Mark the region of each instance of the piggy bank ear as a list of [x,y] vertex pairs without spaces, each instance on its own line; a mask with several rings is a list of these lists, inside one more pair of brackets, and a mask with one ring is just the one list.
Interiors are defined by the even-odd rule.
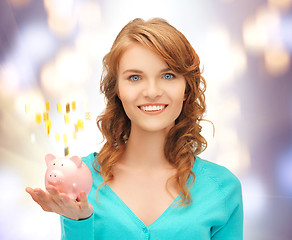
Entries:
[[70,160],[74,162],[78,168],[81,167],[82,163],[82,158],[79,156],[73,156],[69,158],[71,159]]
[[45,159],[47,167],[48,166],[49,166],[51,162],[55,160],[57,158],[52,154],[46,154]]

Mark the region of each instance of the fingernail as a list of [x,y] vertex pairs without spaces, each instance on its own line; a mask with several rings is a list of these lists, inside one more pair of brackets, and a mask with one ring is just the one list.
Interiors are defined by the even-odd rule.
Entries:
[[33,192],[37,195],[40,195],[40,192],[38,191]]

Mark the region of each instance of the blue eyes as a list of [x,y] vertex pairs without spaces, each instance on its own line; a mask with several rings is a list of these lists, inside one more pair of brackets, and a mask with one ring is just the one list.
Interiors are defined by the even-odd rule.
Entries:
[[[175,77],[175,75],[170,73],[167,73],[163,75],[163,78],[167,80],[169,80]],[[141,79],[141,77],[137,75],[132,75],[128,78],[131,80],[135,82]]]
[[137,81],[141,78],[137,75],[133,75],[129,77],[131,78],[130,79],[133,81]]
[[169,80],[167,79],[171,79],[175,76],[174,75],[170,73],[165,73],[167,74],[164,74],[163,78]]

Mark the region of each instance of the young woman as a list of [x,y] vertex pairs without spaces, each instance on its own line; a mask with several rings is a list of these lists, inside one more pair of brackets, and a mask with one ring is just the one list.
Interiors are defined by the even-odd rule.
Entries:
[[205,79],[201,76],[199,57],[183,34],[162,19],[152,19],[146,22],[141,19],[135,19],[126,25],[117,36],[110,51],[104,58],[104,72],[101,82],[101,90],[107,100],[105,112],[99,116],[97,123],[106,141],[99,153],[93,153],[82,159],[91,170],[94,181],[92,189],[88,196],[82,191],[76,201],[71,200],[64,194],[59,192],[52,186],[47,186],[47,192],[40,189],[26,188],[34,200],[46,211],[55,212],[61,215],[61,223],[62,239],[142,239],[161,240],[165,239],[238,240],[243,239],[243,214],[241,185],[238,179],[226,168],[201,159],[197,155],[206,149],[207,142],[200,134],[201,130],[200,122],[205,111]]

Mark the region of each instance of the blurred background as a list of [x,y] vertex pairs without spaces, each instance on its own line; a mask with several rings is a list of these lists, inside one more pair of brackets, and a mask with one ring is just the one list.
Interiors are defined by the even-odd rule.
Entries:
[[0,0],[0,190],[0,240],[29,239],[60,239],[59,217],[55,214],[43,212],[23,189],[27,186],[44,188],[44,175],[46,168],[44,157],[48,152],[63,156],[66,150],[71,155],[75,154],[83,156],[100,149],[102,139],[95,122],[97,115],[103,111],[105,105],[104,98],[99,91],[99,84],[102,66],[102,58],[110,49],[111,45],[121,28],[132,19],[139,17],[146,19],[157,17],[165,18],[168,22],[184,33],[199,55],[207,83],[206,97],[208,109],[206,118],[215,124],[215,136],[211,124],[203,123],[203,133],[208,141],[208,148],[200,157],[225,166],[235,173],[242,182],[245,214],[244,240],[292,240],[292,200],[292,69],[291,65],[292,47],[292,0],[206,0],[202,1],[180,0],[149,0],[145,1],[123,0]]

